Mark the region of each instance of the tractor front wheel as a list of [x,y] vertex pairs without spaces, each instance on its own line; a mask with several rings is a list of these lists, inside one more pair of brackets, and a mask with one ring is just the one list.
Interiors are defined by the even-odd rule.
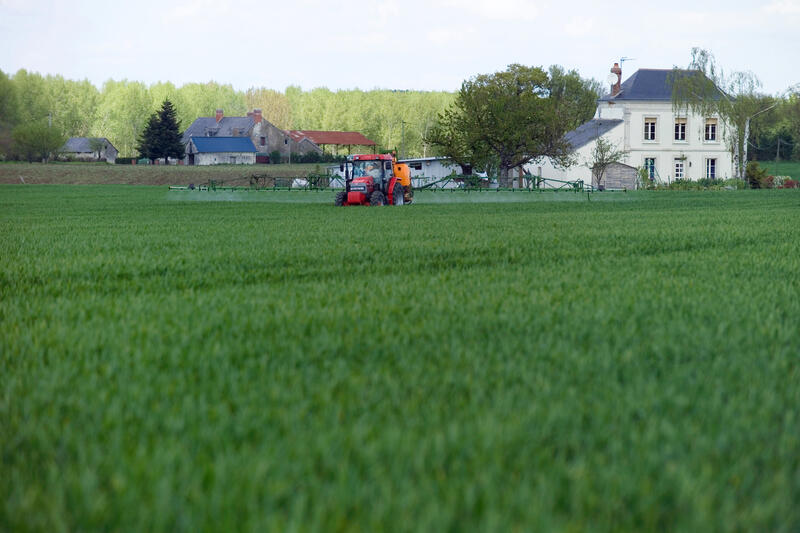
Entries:
[[381,206],[385,205],[386,201],[384,194],[380,191],[375,190],[370,197],[370,206]]
[[346,196],[346,192],[344,191],[340,191],[342,192],[337,193],[335,199],[335,206],[343,206],[345,202]]
[[393,205],[400,206],[404,204],[404,192],[403,187],[399,182],[394,186],[392,194],[393,198]]

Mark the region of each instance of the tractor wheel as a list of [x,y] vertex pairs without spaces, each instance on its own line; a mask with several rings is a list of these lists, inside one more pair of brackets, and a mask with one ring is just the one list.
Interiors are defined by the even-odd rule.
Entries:
[[370,206],[381,206],[385,205],[386,201],[384,194],[380,191],[375,190],[370,197]]
[[411,187],[412,186],[404,186],[404,203],[406,204],[410,204],[414,201],[413,200],[414,193]]
[[404,204],[404,193],[402,185],[398,182],[394,186],[392,194],[393,198],[393,205],[399,206]]
[[340,191],[342,192],[337,193],[335,199],[335,206],[343,206],[345,202],[346,196],[346,192],[344,191]]

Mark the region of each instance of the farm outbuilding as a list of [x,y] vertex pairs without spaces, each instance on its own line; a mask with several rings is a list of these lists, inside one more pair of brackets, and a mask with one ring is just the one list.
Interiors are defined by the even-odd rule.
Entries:
[[[370,149],[374,153],[377,144],[359,132],[347,131],[330,131],[308,130],[290,130],[286,133],[296,142],[301,143],[306,140],[322,148],[323,152],[326,146],[332,148],[329,153],[339,154],[339,148],[346,148],[349,155],[353,152],[353,147],[365,147]],[[360,153],[357,149],[356,153]]]
[[60,153],[65,156],[80,160],[87,161],[104,160],[113,165],[119,152],[107,138],[71,137],[61,149]]
[[257,151],[250,137],[190,137],[186,147],[186,158],[189,165],[241,164],[255,164]]

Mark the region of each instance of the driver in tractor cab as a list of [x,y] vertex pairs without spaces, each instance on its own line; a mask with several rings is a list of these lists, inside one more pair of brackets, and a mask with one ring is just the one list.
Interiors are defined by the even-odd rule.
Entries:
[[380,167],[374,162],[371,162],[366,165],[366,174],[376,179],[380,179],[381,175]]

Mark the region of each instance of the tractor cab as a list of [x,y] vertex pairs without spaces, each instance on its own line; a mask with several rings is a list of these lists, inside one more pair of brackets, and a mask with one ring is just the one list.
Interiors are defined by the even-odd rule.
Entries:
[[402,205],[404,201],[404,188],[395,172],[396,165],[391,154],[349,155],[347,161],[339,166],[345,177],[345,191],[338,193],[336,199],[336,205]]

